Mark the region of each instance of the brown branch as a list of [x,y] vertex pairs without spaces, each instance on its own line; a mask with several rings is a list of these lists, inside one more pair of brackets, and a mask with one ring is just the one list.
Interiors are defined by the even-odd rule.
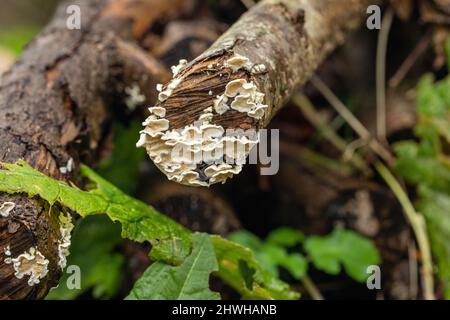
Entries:
[[[214,183],[222,182],[242,169],[242,164],[251,149],[259,140],[255,136],[244,138],[241,133],[233,138],[227,137],[224,131],[228,129],[257,129],[266,127],[271,120],[297,88],[308,80],[317,67],[334,48],[343,42],[348,32],[358,27],[371,1],[365,0],[336,1],[332,0],[263,0],[253,7],[245,14],[209,49],[196,59],[187,65],[182,61],[175,69],[174,79],[160,89],[159,101],[149,118],[138,145],[145,146],[152,160],[170,179],[187,185],[208,186]],[[204,153],[211,149],[217,152],[205,160]],[[185,153],[181,161],[176,153],[181,148]],[[235,144],[230,148],[225,148],[226,143]],[[230,152],[231,148],[239,151]],[[193,134],[199,135],[198,140]]]
[[[114,105],[114,98],[124,100],[127,87],[136,85],[140,87],[147,103],[155,100],[150,90],[144,90],[168,79],[164,67],[136,45],[154,24],[190,12],[195,1],[173,0],[111,0],[71,1],[60,5],[53,19],[45,29],[27,48],[19,60],[0,80],[0,161],[11,162],[24,159],[45,174],[60,179],[78,181],[77,174],[80,160],[89,164],[95,160],[105,131],[105,125],[111,117],[110,105]],[[8,213],[0,216],[0,299],[43,298],[50,288],[56,285],[64,262],[65,251],[61,244],[71,239],[64,236],[61,228],[70,229],[70,224],[60,223],[61,208],[53,207],[38,199],[30,199],[23,195],[0,194],[0,207],[5,203],[13,208]],[[70,30],[66,28],[66,7],[77,3],[81,7],[82,19],[81,30]],[[29,275],[24,256],[27,252],[32,259],[28,266],[34,269]],[[129,106],[135,106],[136,102],[130,101]]]

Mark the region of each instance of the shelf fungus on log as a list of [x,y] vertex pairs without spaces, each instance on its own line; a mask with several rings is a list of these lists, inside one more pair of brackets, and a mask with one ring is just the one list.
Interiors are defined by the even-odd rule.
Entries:
[[157,104],[149,109],[151,114],[143,123],[143,128],[137,147],[145,147],[150,157],[156,165],[169,179],[183,184],[195,186],[206,186],[225,181],[242,170],[251,149],[259,143],[258,129],[265,128],[296,88],[305,83],[324,58],[339,44],[343,42],[347,33],[359,25],[371,0],[348,0],[344,1],[326,0],[263,0],[246,13],[204,53],[190,63],[184,60],[172,68],[173,78],[165,85],[158,85],[159,97]]

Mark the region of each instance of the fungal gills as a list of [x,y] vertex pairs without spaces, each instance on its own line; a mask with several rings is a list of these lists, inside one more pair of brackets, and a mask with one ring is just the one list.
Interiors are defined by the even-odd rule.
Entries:
[[48,272],[48,267],[49,261],[36,248],[32,247],[27,251],[26,251],[15,258],[7,258],[3,261],[7,264],[12,264],[15,271],[14,275],[16,278],[21,279],[25,276],[30,276],[27,282],[29,286],[34,286],[35,284],[39,284],[40,280],[46,276]]
[[[166,111],[164,103],[183,80],[182,71],[187,65],[187,60],[181,60],[177,66],[172,67],[173,79],[164,87],[161,83],[157,85],[159,105],[149,108],[150,115],[143,123],[144,128],[141,132],[137,147],[145,147],[150,157],[158,168],[171,180],[183,184],[194,186],[209,186],[216,183],[224,183],[234,175],[240,173],[248,155],[251,149],[259,143],[259,137],[255,130],[247,132],[225,130],[222,126],[213,123],[213,115],[223,115],[230,110],[240,112],[259,121],[265,117],[268,106],[264,104],[264,95],[253,81],[245,79],[237,79],[229,81],[226,85],[221,95],[213,96],[211,91],[207,94],[212,97],[210,107],[205,108],[195,122],[180,129],[170,129],[170,122],[166,117]],[[250,73],[265,70],[264,64],[255,66],[245,57],[236,54],[223,63],[223,67],[227,68],[233,73],[243,69]],[[212,65],[207,68],[218,67]]]

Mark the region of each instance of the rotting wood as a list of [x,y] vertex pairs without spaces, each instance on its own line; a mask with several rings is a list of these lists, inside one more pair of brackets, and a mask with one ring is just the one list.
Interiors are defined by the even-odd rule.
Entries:
[[213,46],[189,64],[183,61],[173,69],[174,77],[168,84],[159,87],[159,101],[151,111],[152,115],[144,122],[145,127],[137,146],[145,146],[152,160],[170,179],[183,184],[198,186],[206,186],[221,182],[240,172],[250,149],[259,142],[258,137],[238,134],[233,137],[226,136],[226,130],[232,129],[253,130],[266,127],[271,120],[297,88],[306,82],[326,56],[338,45],[342,43],[349,32],[358,27],[366,13],[366,7],[374,1],[362,0],[348,0],[344,1],[326,0],[307,1],[303,0],[263,0],[244,14]]

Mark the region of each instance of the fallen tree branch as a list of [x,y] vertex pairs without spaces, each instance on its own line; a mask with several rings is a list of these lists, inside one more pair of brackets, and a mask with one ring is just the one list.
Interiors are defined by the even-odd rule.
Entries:
[[[153,93],[148,88],[167,78],[165,68],[136,45],[155,22],[175,17],[192,11],[194,1],[174,0],[152,0],[140,1],[118,0],[98,0],[86,1],[80,0],[62,3],[52,21],[45,29],[27,48],[20,59],[0,80],[0,161],[13,163],[20,159],[24,159],[45,174],[60,179],[77,181],[79,162],[92,163],[96,158],[104,133],[105,125],[111,117],[110,105],[114,105],[114,98],[124,100],[128,107],[135,107],[138,102],[134,101],[126,89],[136,86],[141,89],[146,101],[154,101]],[[44,297],[50,288],[58,283],[59,276],[66,263],[72,226],[69,215],[39,199],[30,199],[23,195],[12,195],[0,194],[0,207],[8,208],[0,216],[0,299],[31,299]],[[68,5],[79,5],[82,13],[81,30],[69,30],[66,26],[66,9]]]
[[145,128],[137,145],[144,146],[154,162],[170,179],[183,184],[198,186],[208,186],[215,183],[224,182],[230,177],[240,172],[250,149],[260,141],[256,135],[235,134],[227,136],[226,130],[253,130],[265,128],[295,90],[307,81],[318,66],[331,51],[344,40],[348,32],[358,27],[371,0],[348,0],[344,1],[324,0],[309,1],[303,0],[263,0],[253,7],[245,14],[207,51],[190,63],[183,61],[173,68],[174,78],[164,86],[159,86],[159,102],[151,109],[152,115],[144,122]]

